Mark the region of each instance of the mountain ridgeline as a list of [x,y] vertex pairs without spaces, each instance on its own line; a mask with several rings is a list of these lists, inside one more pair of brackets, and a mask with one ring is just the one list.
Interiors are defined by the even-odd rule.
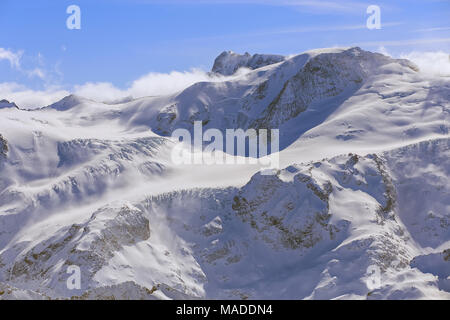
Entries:
[[279,129],[282,133],[282,147],[288,146],[298,135],[288,129],[297,122],[304,122],[303,114],[312,106],[326,118],[331,104],[333,109],[360,89],[369,78],[394,72],[418,72],[417,68],[411,61],[394,59],[377,53],[373,53],[356,48],[344,50],[331,50],[315,51],[291,57],[285,57],[274,55],[240,55],[230,52],[224,52],[215,61],[212,71],[228,75],[236,73],[241,68],[257,69],[253,72],[240,78],[222,83],[206,82],[197,83],[180,93],[161,109],[155,118],[150,120],[152,129],[159,134],[168,135],[178,128],[185,128],[192,131],[194,121],[201,121],[205,129],[216,128],[222,131],[226,128],[257,129]]
[[[73,95],[40,109],[25,110],[7,101],[0,101],[0,299],[403,299],[450,299],[449,265],[450,239],[450,143],[449,128],[450,106],[450,79],[421,72],[413,63],[356,48],[334,48],[314,50],[292,56],[224,52],[215,59],[210,81],[198,82],[174,94],[104,103]],[[193,131],[195,121],[201,121],[205,129],[280,129],[280,167],[270,175],[263,174],[259,165],[237,162],[233,165],[211,164],[177,164],[171,159],[177,143],[170,135],[177,127]],[[80,288],[69,288],[67,281],[71,267],[80,268]]]

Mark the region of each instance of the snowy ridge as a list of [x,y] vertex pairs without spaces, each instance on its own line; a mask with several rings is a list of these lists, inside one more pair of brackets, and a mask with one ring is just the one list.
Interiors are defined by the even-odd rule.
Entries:
[[[126,283],[135,283],[124,292],[132,296],[147,288],[146,298],[166,296],[157,288],[167,286],[179,294],[194,298],[317,298],[321,299],[342,298],[448,298],[449,294],[444,292],[447,274],[443,266],[438,273],[426,268],[426,254],[431,250],[417,241],[417,237],[428,239],[429,228],[424,226],[420,231],[410,227],[409,220],[417,218],[411,212],[401,214],[398,202],[409,193],[400,187],[404,182],[397,177],[397,169],[386,165],[405,153],[423,166],[420,160],[431,147],[436,153],[431,158],[435,162],[441,153],[448,158],[450,139],[420,143],[379,155],[360,156],[356,155],[339,156],[330,160],[290,166],[275,176],[263,176],[256,174],[244,187],[237,189],[201,189],[153,196],[133,205],[127,204],[101,208],[84,223],[61,229],[56,235],[33,246],[21,241],[0,255],[5,276],[10,275],[9,281],[19,287],[22,282],[29,288],[30,283],[39,281],[33,286],[51,296],[54,289],[60,295],[71,297],[74,293],[65,291],[64,265],[77,264],[87,269],[82,273],[90,275],[84,284],[80,294],[97,287],[111,286],[125,294],[116,287]],[[441,258],[441,265],[446,264],[444,248],[450,244],[449,220],[450,214],[446,213],[436,217],[445,223],[436,223],[433,231],[439,233],[439,241],[432,250]],[[380,289],[369,291],[365,285],[366,267],[375,264],[381,268],[385,285]],[[422,182],[430,190],[437,194],[449,192],[448,183],[438,187]],[[439,166],[440,170],[449,172],[449,161]],[[14,263],[10,265],[3,263],[17,253]],[[425,211],[437,204],[424,204]]]

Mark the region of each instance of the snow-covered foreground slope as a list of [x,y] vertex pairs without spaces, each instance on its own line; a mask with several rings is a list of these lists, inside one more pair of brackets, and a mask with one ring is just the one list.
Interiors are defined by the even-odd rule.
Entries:
[[[228,76],[221,81],[201,82],[171,96],[149,97],[118,104],[103,104],[73,95],[40,110],[22,110],[5,100],[0,105],[0,269],[0,298],[63,298],[96,299],[266,298],[277,299],[388,298],[450,298],[450,195],[450,143],[448,131],[450,84],[449,78],[434,78],[421,72],[410,62],[352,48],[318,50],[287,58],[270,55],[240,56],[227,51],[216,59],[215,71]],[[175,165],[170,158],[175,141],[169,135],[176,128],[193,129],[194,121],[202,121],[206,129],[280,128],[280,169],[276,175],[260,175],[258,165]],[[66,282],[70,265],[81,268],[81,289],[68,290]],[[379,286],[371,287],[370,268],[380,270]],[[240,66],[254,70],[238,72]]]

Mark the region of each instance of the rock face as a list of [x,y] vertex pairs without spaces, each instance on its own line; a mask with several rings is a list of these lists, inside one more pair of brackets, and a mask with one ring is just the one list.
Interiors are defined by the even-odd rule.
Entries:
[[8,150],[8,145],[6,140],[0,133],[0,158],[6,158],[6,157]]
[[246,52],[246,53],[242,55],[235,53],[231,51],[224,51],[215,59],[213,67],[212,72],[227,76],[232,75],[241,68],[245,68],[254,70],[255,69],[283,61],[285,57],[280,55],[260,54],[254,54],[253,56]]

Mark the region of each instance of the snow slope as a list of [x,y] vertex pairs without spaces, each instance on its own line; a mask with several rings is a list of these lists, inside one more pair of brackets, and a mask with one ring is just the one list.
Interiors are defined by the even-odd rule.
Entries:
[[[356,48],[315,50],[291,57],[222,53],[215,61],[213,72],[234,76],[218,81],[197,83],[171,96],[147,97],[115,104],[105,104],[72,95],[39,110],[23,110],[8,102],[0,105],[0,298],[153,299],[223,298],[312,299],[391,299],[450,298],[449,270],[450,228],[449,139],[450,79],[423,73],[408,60],[398,60]],[[192,130],[194,121],[202,121],[204,128],[280,129],[280,170],[274,175],[260,175],[258,165],[175,165],[170,158],[175,142],[169,135],[176,127]],[[69,290],[66,284],[70,264],[81,267],[81,289]],[[375,265],[380,271],[380,287],[369,289],[367,269]],[[237,72],[240,67],[251,69],[244,73]]]

